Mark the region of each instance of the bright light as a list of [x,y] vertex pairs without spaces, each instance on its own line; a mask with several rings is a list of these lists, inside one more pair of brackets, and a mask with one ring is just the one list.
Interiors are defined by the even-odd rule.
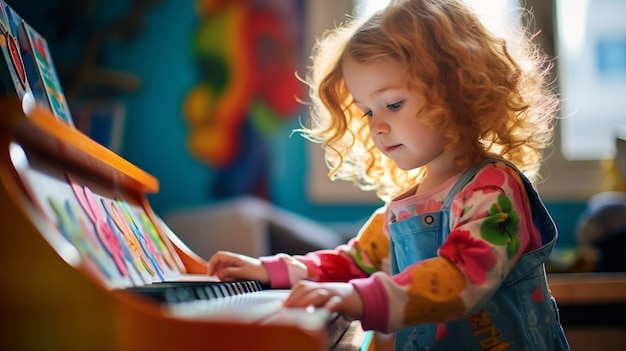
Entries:
[[586,21],[588,9],[588,0],[569,0],[567,1],[559,0],[556,2],[557,10],[556,9],[557,17],[558,32],[561,36],[559,40],[561,41],[564,49],[568,50],[568,52],[578,52],[585,41],[585,30],[587,27]]
[[357,17],[366,17],[371,15],[377,11],[385,8],[389,4],[390,0],[358,0],[355,13]]
[[517,26],[519,14],[519,3],[515,0],[464,0],[478,15],[481,19],[482,23],[495,35],[506,38],[508,33],[512,30],[517,30]]

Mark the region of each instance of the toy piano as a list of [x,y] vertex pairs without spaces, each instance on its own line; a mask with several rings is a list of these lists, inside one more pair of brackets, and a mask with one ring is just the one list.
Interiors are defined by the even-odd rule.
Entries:
[[265,289],[255,281],[225,283],[206,275],[206,262],[186,246],[151,209],[146,194],[158,192],[159,184],[155,178],[91,139],[71,125],[58,118],[48,109],[36,106],[26,113],[17,97],[0,98],[0,232],[2,236],[0,278],[2,282],[0,309],[4,323],[0,348],[7,350],[179,350],[343,350],[368,348],[368,334],[362,332],[359,326],[323,309],[285,309],[280,305],[289,291]]

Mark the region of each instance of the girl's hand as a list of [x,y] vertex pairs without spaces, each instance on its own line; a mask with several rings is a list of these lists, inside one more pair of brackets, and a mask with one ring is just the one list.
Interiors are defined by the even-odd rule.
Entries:
[[352,319],[360,319],[363,314],[363,303],[361,297],[351,284],[347,283],[319,283],[302,280],[293,285],[291,294],[284,303],[285,307],[306,307],[312,305],[316,307],[322,307],[326,308],[332,312],[338,312]]
[[259,259],[243,255],[225,251],[219,251],[212,256],[208,262],[207,267],[207,274],[216,276],[222,281],[253,280],[257,280],[263,284],[269,284],[269,275],[267,270]]

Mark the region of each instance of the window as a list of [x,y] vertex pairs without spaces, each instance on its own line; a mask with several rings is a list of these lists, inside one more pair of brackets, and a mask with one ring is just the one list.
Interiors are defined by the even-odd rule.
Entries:
[[626,125],[626,22],[622,16],[626,11],[626,2],[622,0],[556,0],[557,41],[559,71],[559,82],[562,99],[563,118],[561,124],[563,154],[567,159],[580,160],[598,159],[611,157],[615,152],[615,137],[620,124]]

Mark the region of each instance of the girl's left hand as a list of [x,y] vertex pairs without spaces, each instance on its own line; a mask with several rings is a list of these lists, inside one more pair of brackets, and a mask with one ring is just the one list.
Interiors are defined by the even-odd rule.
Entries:
[[337,312],[342,314],[347,317],[354,319],[360,319],[363,314],[363,303],[361,297],[351,284],[347,283],[319,283],[303,280],[293,285],[291,294],[284,303],[285,307],[306,307],[312,305],[316,307],[322,307],[326,308],[332,312]]

